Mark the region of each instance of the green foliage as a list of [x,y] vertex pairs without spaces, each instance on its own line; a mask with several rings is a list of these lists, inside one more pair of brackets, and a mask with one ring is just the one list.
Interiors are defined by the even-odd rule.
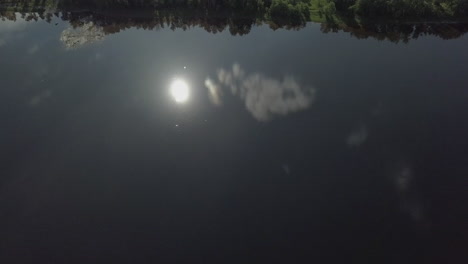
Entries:
[[152,8],[200,8],[211,9],[215,10],[226,9],[240,10],[257,11],[265,10],[271,2],[271,0],[227,0],[223,1],[207,0],[61,0],[60,2],[62,6],[71,5],[92,6],[90,7],[105,8],[127,7]]
[[336,8],[335,2],[331,0],[317,0],[317,6],[322,14],[325,15],[326,18],[329,18],[335,15],[337,9]]
[[273,0],[269,10],[269,15],[271,19],[275,22],[292,21],[298,23],[304,23],[309,20],[310,16],[310,7],[308,1],[302,1],[280,0]]
[[351,17],[355,15],[372,18],[381,17],[395,19],[408,19],[459,18],[468,16],[468,0],[1,0],[0,8],[5,9],[11,8],[32,11],[44,10],[53,8],[74,10],[98,10],[121,9],[126,8],[152,10],[158,12],[162,10],[186,10],[190,13],[205,12],[215,16],[221,16],[231,13],[241,14],[246,16],[260,18],[269,18],[276,23],[285,21],[302,24],[313,19],[317,21],[344,16]]
[[466,0],[357,0],[352,9],[358,14],[362,16],[373,17],[380,17],[380,16],[396,18],[438,18],[458,16],[468,11],[467,7]]
[[[218,33],[227,29],[233,35],[247,35],[254,26],[266,23],[272,28],[300,29],[311,18],[321,22],[321,31],[326,32],[347,32],[359,39],[371,38],[396,42],[406,42],[421,36],[432,35],[447,39],[459,38],[468,32],[468,24],[461,22],[455,24],[453,20],[448,23],[439,22],[429,23],[422,21],[412,24],[406,21],[366,19],[373,16],[387,16],[387,18],[412,19],[416,16],[423,18],[434,16],[445,18],[453,18],[467,16],[468,0],[309,0],[264,0],[260,1],[236,0],[225,1],[217,0],[134,0],[128,1],[114,0],[0,0],[0,20],[16,21],[18,12],[25,21],[37,21],[41,19],[50,23],[55,15],[68,22],[74,27],[79,27],[90,21],[99,26],[105,34],[113,34],[131,27],[156,30],[161,28],[180,29],[185,30],[192,27],[200,27],[211,33]],[[106,9],[123,8],[125,12],[100,12],[99,7]],[[146,13],[139,12],[142,7],[150,12]],[[358,13],[360,17],[356,19],[352,12]],[[152,7],[143,6],[150,3]],[[351,1],[356,4],[349,5]],[[131,2],[132,6],[127,6]]]

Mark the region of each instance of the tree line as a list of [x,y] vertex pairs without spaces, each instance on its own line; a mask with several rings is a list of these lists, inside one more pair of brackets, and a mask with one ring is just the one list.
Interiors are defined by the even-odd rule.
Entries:
[[[277,23],[267,19],[260,19],[253,17],[240,16],[235,13],[221,16],[213,16],[208,13],[200,12],[187,16],[177,10],[160,12],[146,16],[140,14],[134,15],[130,12],[119,13],[107,12],[73,11],[51,12],[44,11],[32,12],[24,11],[19,12],[23,20],[30,21],[44,20],[51,23],[54,16],[70,23],[72,27],[78,28],[90,22],[102,29],[103,33],[107,35],[114,34],[130,28],[136,28],[148,30],[158,30],[164,28],[186,30],[195,27],[200,27],[213,34],[226,31],[233,35],[244,35],[249,33],[254,26],[265,24],[274,30],[280,28],[295,30],[301,29],[306,24],[286,23]],[[405,43],[426,35],[431,35],[446,39],[452,39],[460,37],[468,32],[468,23],[427,23],[423,22],[405,23],[377,23],[373,21],[349,19],[337,22],[333,20],[321,22],[321,29],[322,33],[346,32],[352,36],[361,39],[371,38],[384,41],[399,42]],[[18,18],[17,11],[0,11],[0,20],[16,21]]]
[[380,18],[393,19],[418,19],[422,20],[435,19],[459,19],[468,17],[468,0],[0,0],[0,9],[27,9],[31,11],[54,8],[60,10],[99,10],[122,9],[144,9],[159,12],[163,10],[185,10],[187,14],[204,12],[216,16],[220,16],[232,13],[239,15],[267,19],[283,23],[287,22],[298,24],[313,21],[319,22],[344,17]]
[[468,16],[468,0],[327,0],[335,5],[337,10],[346,13],[352,13],[366,17],[387,17],[403,19],[406,18],[421,18],[425,19],[432,18],[463,17]]
[[[195,26],[204,28],[208,32],[215,33],[227,30],[234,35],[248,34],[253,26],[266,23],[273,29],[283,28],[290,29],[299,29],[305,26],[306,22],[311,20],[321,22],[323,33],[345,31],[358,38],[372,38],[396,42],[406,42],[424,35],[433,35],[446,39],[459,37],[468,31],[467,25],[454,19],[451,23],[427,23],[435,18],[444,18],[467,17],[467,0],[226,0],[222,1],[218,0],[0,0],[0,19],[16,20],[15,12],[20,12],[25,20],[37,20],[42,19],[50,22],[53,16],[58,16],[75,26],[79,26],[89,20],[102,28],[106,34],[112,34],[131,27],[155,30],[160,28],[187,29]],[[428,19],[411,20],[415,18],[432,18]],[[392,19],[374,19],[375,17]]]

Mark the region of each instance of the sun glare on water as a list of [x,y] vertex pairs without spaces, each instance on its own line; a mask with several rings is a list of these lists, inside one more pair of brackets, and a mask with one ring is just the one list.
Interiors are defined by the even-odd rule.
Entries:
[[170,87],[170,92],[174,100],[178,103],[184,103],[188,101],[190,94],[189,87],[187,83],[183,80],[179,79],[175,79],[172,83]]

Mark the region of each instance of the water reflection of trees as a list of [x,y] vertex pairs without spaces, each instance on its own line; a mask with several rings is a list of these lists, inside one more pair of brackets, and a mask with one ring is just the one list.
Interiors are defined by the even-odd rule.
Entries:
[[[68,22],[75,28],[91,23],[101,28],[104,34],[114,34],[126,29],[133,28],[149,30],[157,30],[162,28],[179,29],[186,30],[193,27],[200,27],[213,34],[227,30],[233,35],[244,35],[250,33],[252,26],[266,24],[274,30],[281,28],[296,30],[303,28],[306,23],[288,22],[275,23],[264,18],[234,13],[216,13],[180,10],[152,12],[139,11],[131,12],[127,10],[108,12],[72,11],[50,12],[45,9],[40,9],[35,12],[27,12],[20,9],[18,13],[25,21],[33,21],[44,20],[50,23],[54,16]],[[321,24],[322,33],[341,32],[348,32],[354,37],[361,39],[371,38],[389,41],[397,43],[402,42],[406,43],[412,39],[427,35],[437,36],[443,39],[452,39],[460,37],[468,31],[468,23],[426,23],[422,22],[410,23],[381,22],[379,23],[363,21],[358,22],[354,19],[340,19],[340,22],[328,21]],[[15,12],[0,11],[0,19],[5,20],[16,21],[17,17]]]
[[[50,23],[54,16],[69,22],[74,27],[79,27],[90,22],[101,27],[106,34],[113,34],[129,28],[134,28],[150,30],[157,30],[161,28],[179,29],[186,30],[193,27],[200,27],[211,33],[218,33],[227,29],[233,35],[243,35],[248,34],[253,26],[263,24],[267,24],[273,29],[283,28],[296,30],[304,27],[306,23],[288,22],[277,23],[252,16],[247,16],[234,13],[218,13],[203,12],[175,11],[151,12],[139,11],[131,12],[125,11],[117,12],[119,11],[110,12],[68,11],[48,13],[43,10],[36,12],[19,12],[21,18],[27,21],[33,21],[44,20]],[[16,17],[14,12],[10,12],[0,11],[0,15],[1,19],[15,21]]]
[[243,35],[249,33],[253,25],[263,23],[252,18],[221,16],[215,16],[201,15],[189,16],[170,14],[158,14],[151,16],[137,16],[98,14],[84,14],[66,13],[62,18],[70,22],[72,26],[81,26],[83,23],[90,22],[100,26],[106,34],[110,34],[117,33],[123,30],[131,28],[150,30],[157,30],[163,28],[169,28],[173,30],[178,29],[186,30],[193,27],[200,27],[211,33],[218,33],[228,29],[232,35]]
[[383,41],[385,40],[396,43],[400,42],[407,43],[411,40],[424,36],[435,36],[446,40],[458,38],[468,32],[468,23],[455,23],[423,22],[407,23],[401,22],[397,23],[393,22],[382,22],[378,23],[372,22],[346,22],[338,23],[329,22],[321,24],[321,31],[325,33],[335,32],[339,32],[341,31],[350,33],[350,35],[359,39],[363,39],[372,38]]

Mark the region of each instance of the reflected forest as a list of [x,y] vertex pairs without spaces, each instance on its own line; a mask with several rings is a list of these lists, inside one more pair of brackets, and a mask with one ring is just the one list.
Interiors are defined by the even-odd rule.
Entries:
[[400,0],[396,1],[366,0],[228,0],[224,1],[204,0],[182,0],[176,1],[158,0],[16,0],[0,0],[0,16],[2,20],[16,21],[18,12],[26,21],[45,20],[50,23],[54,16],[69,22],[75,28],[94,29],[99,28],[100,33],[106,35],[117,33],[128,28],[139,28],[149,30],[157,30],[161,28],[179,29],[186,30],[193,27],[200,27],[211,33],[216,33],[227,30],[233,35],[244,35],[249,33],[253,26],[266,24],[273,30],[281,29],[298,30],[304,27],[308,21],[320,23],[322,33],[347,32],[352,36],[361,39],[371,38],[390,41],[395,43],[402,42],[406,43],[421,36],[431,35],[446,39],[458,38],[468,31],[468,22],[466,18],[468,11],[468,0]]

